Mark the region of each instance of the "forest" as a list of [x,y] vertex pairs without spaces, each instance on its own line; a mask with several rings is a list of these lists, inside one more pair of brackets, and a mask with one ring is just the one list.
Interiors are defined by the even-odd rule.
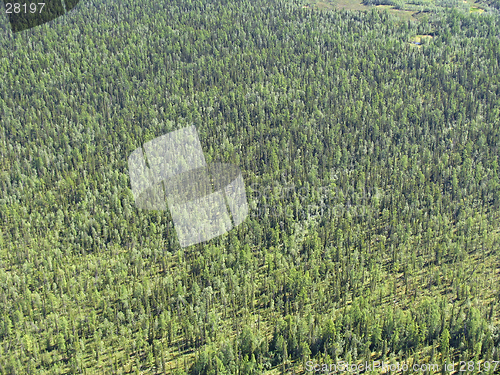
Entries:
[[[308,374],[306,363],[362,363],[375,360],[390,363],[427,364],[475,363],[474,373],[500,373],[500,353],[500,17],[495,7],[481,14],[450,8],[429,13],[425,21],[404,20],[374,8],[362,12],[308,8],[299,0],[82,0],[73,11],[44,25],[13,34],[4,13],[0,21],[0,374],[160,374],[195,375]],[[250,211],[246,220],[228,233],[207,242],[181,249],[169,212],[136,209],[126,162],[132,151],[158,136],[195,124],[207,162],[232,163],[242,169]],[[432,36],[419,46],[411,42],[416,36]]]

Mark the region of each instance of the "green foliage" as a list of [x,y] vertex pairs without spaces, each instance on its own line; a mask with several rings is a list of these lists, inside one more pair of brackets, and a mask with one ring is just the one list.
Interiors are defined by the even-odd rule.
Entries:
[[[471,15],[455,11],[430,17],[430,24],[402,22],[385,13],[317,12],[290,1],[191,1],[99,0],[79,8],[54,22],[13,36],[5,27],[0,28],[0,374],[106,373],[255,374],[303,370],[306,359],[360,361],[370,358],[426,358],[447,353],[450,360],[498,359],[500,348],[498,320],[499,208],[500,26],[496,14]],[[236,163],[243,170],[251,212],[247,220],[228,234],[201,245],[180,249],[169,213],[138,210],[134,205],[127,168],[128,154],[151,139],[190,124],[196,124],[207,160]],[[408,44],[411,37],[431,31],[434,38],[420,48]]]

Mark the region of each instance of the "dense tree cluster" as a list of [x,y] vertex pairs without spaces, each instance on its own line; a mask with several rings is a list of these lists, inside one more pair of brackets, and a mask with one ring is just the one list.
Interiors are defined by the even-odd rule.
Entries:
[[[322,12],[303,8],[300,2],[267,0],[197,1],[94,0],[80,3],[75,11],[44,26],[12,35],[5,22],[0,35],[0,374],[119,373],[259,374],[272,370],[302,372],[308,358],[327,363],[343,360],[352,363],[372,359],[421,361],[500,360],[499,302],[500,132],[500,31],[498,15],[472,15],[454,10],[431,17],[429,23],[403,22],[382,12]],[[127,168],[128,155],[150,139],[191,124],[196,124],[207,161],[231,162],[243,169],[251,213],[246,221],[231,232],[208,243],[180,249],[169,213],[135,209]],[[413,36],[432,33],[432,41],[420,47],[408,43]]]

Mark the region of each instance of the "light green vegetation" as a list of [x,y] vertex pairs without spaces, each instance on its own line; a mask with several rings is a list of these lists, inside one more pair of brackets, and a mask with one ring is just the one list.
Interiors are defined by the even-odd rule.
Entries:
[[389,5],[378,5],[375,7],[379,10],[387,10],[390,14],[395,16],[403,20],[417,19],[416,18],[416,14],[417,12],[411,10],[407,10],[397,9],[393,6]]
[[[129,374],[251,375],[304,373],[304,361],[360,363],[368,359],[435,363],[500,359],[500,66],[500,19],[490,12],[480,16],[457,10],[433,15],[428,22],[402,22],[384,11],[353,12],[304,10],[302,1],[248,0],[94,0],[55,22],[12,36],[6,27],[0,27],[0,375]],[[196,125],[207,162],[219,161],[238,165],[243,172],[251,214],[239,227],[207,243],[180,249],[169,211],[148,211],[135,208],[126,161],[131,152],[151,139],[192,124]],[[428,48],[410,48],[409,40],[433,36]]]
[[391,14],[400,18],[404,20],[415,19],[415,11],[408,11],[397,9],[393,6],[389,5],[380,5],[376,6],[363,4],[362,0],[330,0],[328,1],[313,1],[304,6],[305,9],[309,9],[330,10],[335,9],[354,10],[365,11],[374,8],[381,10],[387,10]]
[[307,3],[306,8],[311,9],[317,9],[330,10],[334,8],[338,9],[366,11],[374,7],[379,10],[383,11],[387,10],[391,14],[398,17],[403,20],[418,20],[427,13],[447,10],[451,8],[455,8],[464,11],[474,13],[483,13],[486,9],[490,9],[489,4],[463,0],[328,0],[318,1],[314,0]]
[[334,9],[335,7],[335,5],[333,1],[331,0],[326,0],[322,1],[316,0],[318,1],[313,1],[307,4],[305,7],[309,9],[329,10]]
[[365,5],[359,0],[335,0],[335,7],[339,9],[354,10],[366,10],[370,8]]
[[420,48],[423,45],[430,43],[432,41],[433,37],[432,35],[416,35],[410,39],[410,42],[411,44]]

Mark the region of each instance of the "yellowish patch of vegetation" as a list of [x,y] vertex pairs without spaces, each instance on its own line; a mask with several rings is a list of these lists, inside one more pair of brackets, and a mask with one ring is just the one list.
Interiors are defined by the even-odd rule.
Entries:
[[335,8],[334,4],[329,0],[319,1],[321,0],[314,0],[316,1],[311,1],[308,5],[304,5],[302,8],[309,9],[316,8],[314,9],[330,10]]
[[429,41],[432,40],[433,36],[431,35],[417,35],[410,41],[418,43],[424,43]]
[[422,45],[423,44],[427,43],[432,40],[433,36],[431,35],[416,35],[411,39],[409,43],[413,46],[420,48]]
[[398,17],[404,20],[413,19],[415,19],[415,16],[414,18],[416,12],[398,9],[393,8],[395,7],[389,6],[388,12],[393,15]]
[[[311,0],[309,3],[302,6],[303,9],[311,9],[330,10],[334,9],[357,10],[361,10],[365,11],[370,9],[375,6],[369,5],[364,5],[362,0]],[[387,11],[393,15],[398,17],[405,21],[411,19],[416,19],[415,15],[417,12],[413,11],[409,11],[397,9],[390,5],[379,5],[374,7],[381,10],[387,9]]]
[[338,0],[334,3],[337,9],[356,10],[366,10],[370,8],[371,7],[362,4],[362,0]]
[[316,3],[316,7],[320,9],[333,9],[334,7],[332,3],[319,1]]
[[477,7],[471,7],[470,9],[470,13],[484,13],[485,10]]

